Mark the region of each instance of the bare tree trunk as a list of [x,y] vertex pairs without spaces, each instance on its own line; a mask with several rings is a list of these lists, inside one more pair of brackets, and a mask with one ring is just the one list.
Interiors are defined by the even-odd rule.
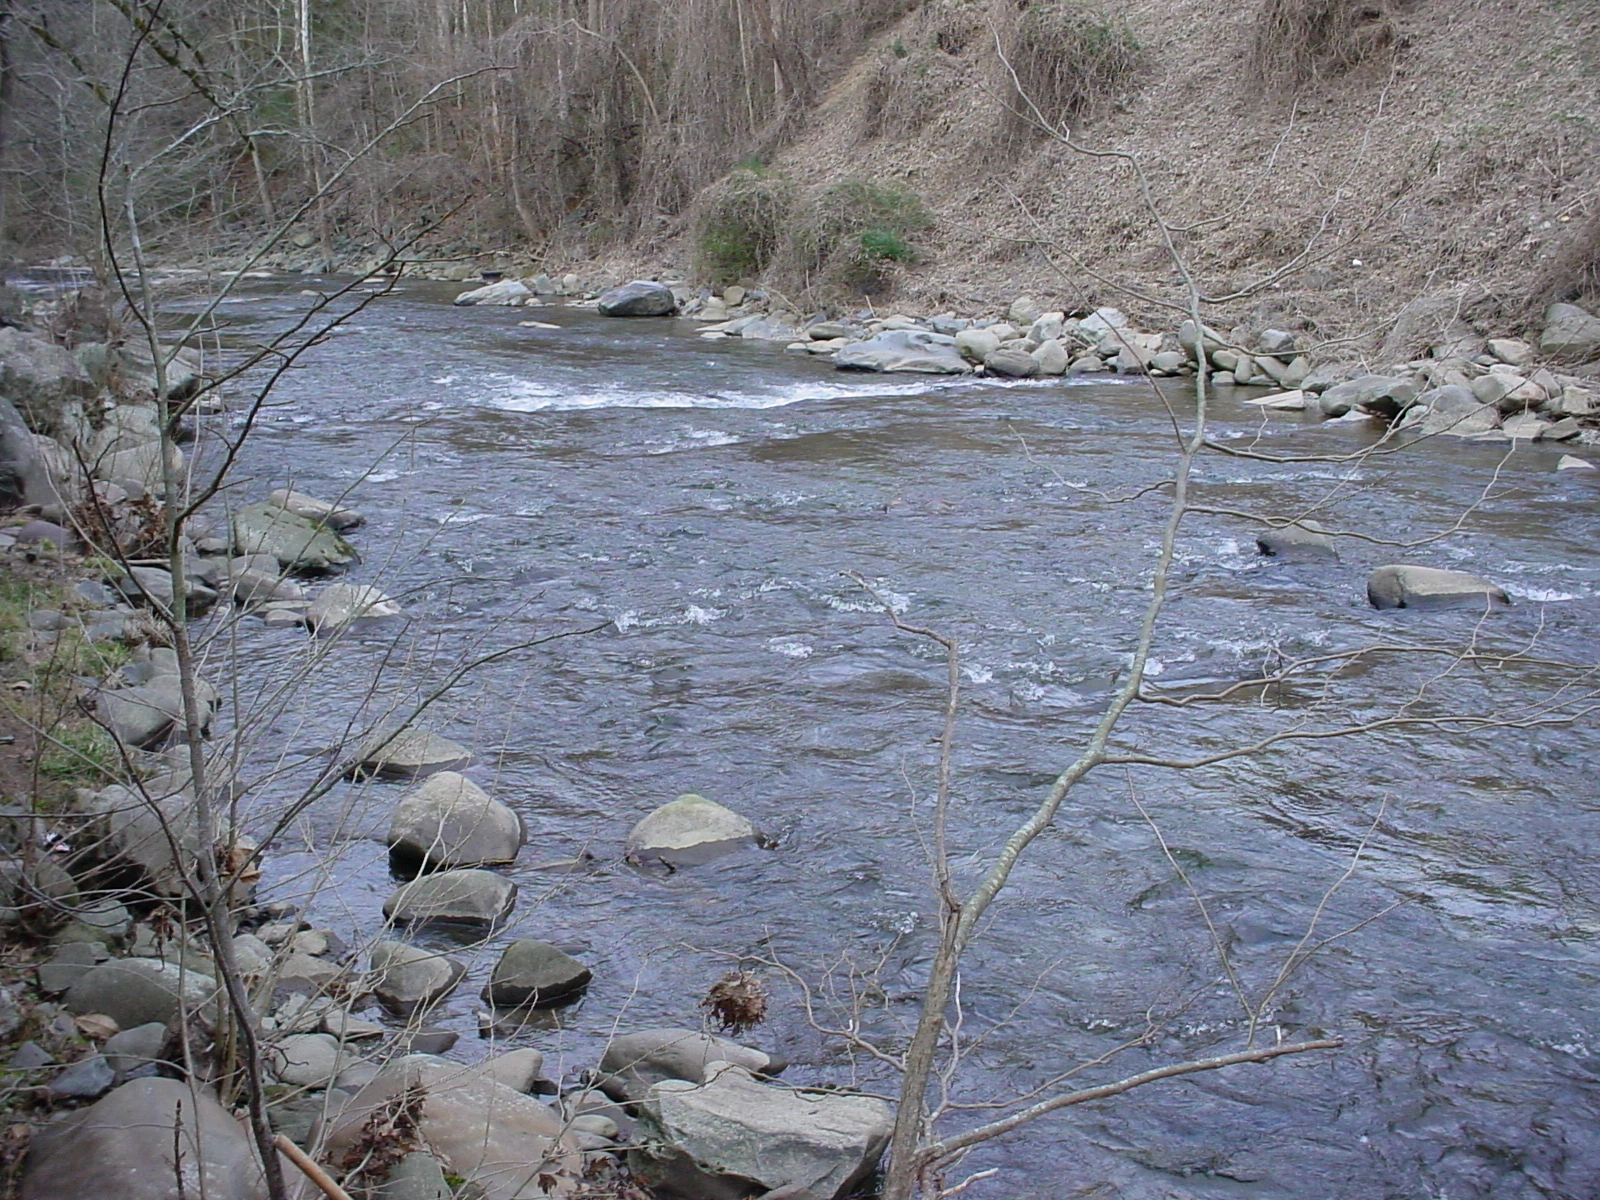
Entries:
[[10,118],[14,105],[14,84],[10,43],[12,8],[11,0],[0,0],[0,245],[4,245],[8,231],[9,204],[8,169],[8,137]]

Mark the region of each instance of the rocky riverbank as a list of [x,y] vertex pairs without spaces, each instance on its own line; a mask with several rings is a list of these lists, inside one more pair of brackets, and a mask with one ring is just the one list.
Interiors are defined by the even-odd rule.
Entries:
[[[1572,304],[1551,305],[1535,341],[1476,328],[1460,318],[1455,305],[1419,300],[1404,311],[1370,362],[1336,357],[1340,347],[1319,345],[1303,330],[1240,325],[1225,333],[1184,320],[1168,332],[1145,330],[1114,307],[1074,315],[1028,296],[1017,297],[1003,313],[969,316],[953,314],[801,313],[764,292],[736,286],[715,292],[666,281],[638,280],[598,293],[581,293],[575,274],[557,284],[546,276],[493,282],[458,295],[457,305],[536,305],[558,295],[618,317],[682,316],[702,323],[701,337],[781,343],[791,353],[823,357],[841,370],[984,375],[1021,379],[1118,374],[1159,378],[1195,377],[1204,362],[1208,383],[1226,398],[1270,411],[1305,411],[1329,420],[1380,421],[1399,431],[1491,441],[1572,441],[1592,444],[1600,439],[1600,318]],[[1581,470],[1588,460],[1574,457],[1567,465]]]

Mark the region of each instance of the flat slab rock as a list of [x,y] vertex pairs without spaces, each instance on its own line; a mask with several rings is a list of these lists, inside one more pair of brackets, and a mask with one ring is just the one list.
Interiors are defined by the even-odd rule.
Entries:
[[369,739],[358,752],[357,773],[401,777],[423,777],[442,771],[459,771],[472,763],[472,755],[463,745],[441,735],[423,729],[409,729],[396,734],[379,734]]
[[615,1100],[627,1102],[640,1101],[654,1084],[668,1079],[703,1083],[711,1063],[730,1063],[753,1073],[774,1074],[781,1068],[764,1052],[696,1030],[670,1027],[646,1030],[615,1037],[608,1043],[600,1065],[602,1091]]
[[462,869],[424,875],[397,889],[384,904],[383,915],[397,924],[417,924],[435,922],[455,924],[492,925],[508,914],[514,905],[517,889],[511,881],[488,870]]
[[1406,608],[1428,610],[1451,609],[1485,609],[1509,605],[1509,599],[1503,590],[1491,582],[1464,572],[1401,564],[1384,566],[1373,572],[1368,581],[1368,598],[1373,607],[1380,609]]
[[873,1173],[892,1133],[892,1111],[885,1101],[860,1095],[810,1093],[758,1081],[741,1068],[719,1063],[702,1084],[670,1079],[652,1086],[642,1106],[641,1124],[646,1135],[644,1145],[629,1153],[630,1167],[647,1183],[671,1195],[696,1198],[740,1195],[731,1188],[744,1184],[746,1193],[781,1190],[794,1200],[832,1200],[847,1195]]
[[571,1001],[581,994],[592,978],[592,973],[583,963],[551,944],[533,939],[520,939],[507,946],[482,993],[484,1000],[499,1007],[548,1007]]
[[916,330],[893,330],[845,347],[834,355],[836,368],[847,370],[947,374],[964,374],[973,369],[957,348],[954,337]]
[[418,1134],[447,1171],[474,1186],[486,1200],[525,1200],[546,1194],[536,1182],[542,1174],[575,1180],[581,1164],[577,1148],[565,1133],[563,1119],[548,1106],[499,1083],[473,1068],[425,1055],[409,1055],[392,1061],[329,1121],[328,1154],[335,1162],[354,1144],[369,1116],[408,1088],[418,1084],[424,1091]]
[[328,572],[360,560],[355,548],[330,527],[270,503],[258,503],[244,506],[233,516],[232,525],[235,552],[240,555],[271,554],[289,571]]

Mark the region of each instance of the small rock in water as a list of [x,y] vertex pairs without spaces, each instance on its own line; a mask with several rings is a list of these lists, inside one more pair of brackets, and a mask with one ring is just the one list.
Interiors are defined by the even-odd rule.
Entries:
[[1563,455],[1557,463],[1557,470],[1596,470],[1594,464],[1584,459],[1570,455]]
[[450,923],[491,926],[509,913],[514,904],[517,888],[512,882],[487,870],[465,869],[445,871],[422,876],[396,890],[383,906],[384,917],[398,924]]
[[659,808],[637,823],[627,838],[626,853],[629,860],[641,863],[660,862],[674,868],[703,864],[754,842],[757,837],[757,829],[744,817],[698,794],[686,794]]
[[1337,554],[1333,543],[1319,523],[1307,520],[1279,528],[1267,530],[1257,536],[1256,541],[1261,554],[1292,561],[1336,558]]
[[389,849],[401,859],[437,867],[462,867],[509,863],[515,859],[524,841],[522,820],[512,809],[493,799],[469,779],[453,771],[441,771],[402,798],[395,811],[388,836]]
[[576,998],[590,982],[593,973],[583,964],[553,945],[532,939],[519,939],[506,948],[482,994],[485,1000],[499,1007],[546,1007],[566,1003]]
[[328,586],[312,601],[305,615],[306,623],[317,633],[334,633],[361,621],[374,620],[401,615],[400,606],[378,588],[368,585],[354,585],[338,583]]
[[363,524],[364,518],[360,513],[352,509],[302,493],[286,489],[277,489],[270,493],[269,501],[299,516],[321,522],[338,531],[342,531]]
[[465,967],[455,958],[400,942],[384,941],[374,947],[371,954],[372,988],[385,1007],[403,1015],[432,1005],[453,991],[465,974]]

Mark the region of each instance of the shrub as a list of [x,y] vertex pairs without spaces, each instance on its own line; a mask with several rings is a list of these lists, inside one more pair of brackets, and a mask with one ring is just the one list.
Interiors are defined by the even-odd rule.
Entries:
[[[1142,47],[1122,17],[1073,0],[1036,0],[1021,14],[1008,56],[1024,97],[1012,105],[1030,113],[1029,102],[1052,124],[1070,124],[1089,119],[1124,98],[1134,87],[1145,63]],[[1023,117],[1012,117],[1014,133],[1035,127]]]
[[1370,61],[1387,59],[1399,45],[1398,31],[1391,10],[1391,0],[1263,0],[1256,22],[1251,62],[1254,73],[1264,83],[1298,85],[1314,78],[1339,75]]
[[793,251],[798,271],[807,285],[837,286],[852,291],[873,292],[883,286],[885,264],[912,262],[917,254],[909,235],[932,226],[932,218],[916,194],[862,181],[846,181],[826,189],[812,201],[795,231]]
[[698,272],[712,283],[722,284],[760,275],[777,251],[791,206],[791,188],[783,177],[769,171],[754,160],[736,169],[707,191],[700,211],[697,262]]

